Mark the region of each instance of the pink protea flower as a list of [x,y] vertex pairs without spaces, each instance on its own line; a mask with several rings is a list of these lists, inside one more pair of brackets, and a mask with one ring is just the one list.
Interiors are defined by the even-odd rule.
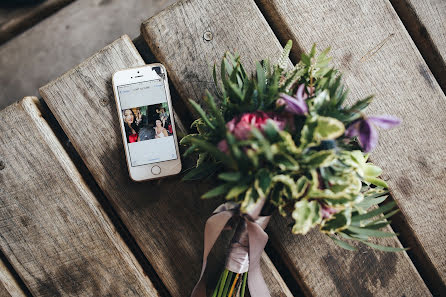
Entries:
[[262,111],[258,111],[251,113],[246,113],[240,116],[233,119],[226,124],[228,131],[232,133],[236,139],[241,140],[245,140],[250,137],[252,128],[256,128],[261,131],[262,131],[268,120],[270,120],[274,122],[280,130],[283,130],[285,126],[285,121],[281,120],[277,115],[272,114],[268,114]]
[[334,214],[338,212],[338,210],[323,203],[320,203],[322,218],[324,219],[329,218]]

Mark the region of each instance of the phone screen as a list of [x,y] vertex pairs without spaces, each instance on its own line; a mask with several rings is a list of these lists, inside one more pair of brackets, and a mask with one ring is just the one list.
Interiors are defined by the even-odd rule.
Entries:
[[160,74],[159,78],[152,80],[117,86],[118,94],[122,111],[122,120],[124,125],[131,166],[138,166],[177,159],[177,155],[172,126],[172,113],[168,105],[164,79],[164,74]]

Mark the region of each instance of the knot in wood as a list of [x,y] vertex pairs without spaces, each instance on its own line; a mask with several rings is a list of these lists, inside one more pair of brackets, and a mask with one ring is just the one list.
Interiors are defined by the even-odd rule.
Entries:
[[105,106],[108,104],[108,100],[106,98],[102,98],[99,100],[100,104],[100,105]]

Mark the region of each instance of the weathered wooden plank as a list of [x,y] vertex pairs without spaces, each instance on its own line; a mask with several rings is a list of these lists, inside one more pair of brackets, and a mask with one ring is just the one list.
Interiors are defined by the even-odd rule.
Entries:
[[446,98],[439,87],[391,5],[387,0],[373,1],[360,1],[342,0],[320,4],[309,4],[305,1],[260,1],[260,3],[282,39],[292,39],[302,48],[308,50],[315,41],[321,49],[331,45],[335,64],[345,73],[346,83],[351,89],[352,98],[369,94],[376,94],[375,102],[369,107],[369,114],[394,114],[403,120],[401,127],[381,134],[380,145],[372,154],[373,161],[383,168],[391,190],[392,195],[397,202],[408,224],[405,228],[411,230],[412,235],[419,244],[421,251],[414,251],[418,256],[418,265],[427,265],[424,270],[432,280],[438,276],[443,282],[431,284],[437,290],[446,290],[446,255],[444,247],[446,243],[446,189],[445,185],[446,171]]
[[24,5],[16,4],[16,7],[8,6],[0,8],[0,44],[4,42],[27,29],[63,7],[75,0],[47,0],[40,3],[28,5]]
[[13,39],[0,46],[0,63],[1,67],[0,76],[0,110],[20,98],[30,95],[38,95],[38,88],[59,76],[96,52],[123,34],[128,34],[133,38],[139,34],[139,27],[142,21],[153,15],[176,0],[127,0],[123,1],[111,0],[76,0]]
[[425,60],[444,92],[446,92],[446,1],[442,0],[389,0],[392,4]]
[[[127,171],[111,84],[111,76],[116,70],[145,64],[127,35],[123,36],[69,72],[40,89],[42,95],[67,135],[97,182],[106,195],[169,291],[174,296],[184,296],[189,295],[199,275],[202,251],[204,222],[215,207],[216,203],[207,203],[198,199],[203,187],[198,184],[183,184],[178,176],[145,183],[135,183],[130,180]],[[268,282],[272,288],[275,296],[291,295],[265,254],[263,255],[263,266],[265,274],[270,275]]]
[[0,296],[7,297],[25,297],[26,295],[12,274],[6,266],[4,262],[0,258]]
[[103,296],[109,295],[130,296],[159,296],[152,284],[120,236],[85,183],[49,126],[41,116],[36,104],[38,98],[28,97],[20,102],[10,106],[0,112],[1,125],[0,130],[0,157],[3,165],[0,174],[0,248],[33,295],[38,296]]
[[[213,88],[212,77],[210,70],[212,64],[220,59],[225,50],[235,50],[242,54],[243,65],[253,67],[252,62],[263,58],[278,57],[282,49],[271,29],[252,0],[236,1],[213,1],[210,5],[207,1],[196,0],[192,1],[182,1],[148,20],[142,25],[142,32],[156,57],[164,63],[169,71],[173,82],[183,99],[201,99],[206,88]],[[387,254],[362,247],[362,253],[354,253],[341,250],[320,233],[313,232],[304,237],[291,235],[285,219],[275,217],[268,231],[272,234],[272,243],[282,257],[289,265],[292,273],[308,295],[321,296],[342,296],[346,295],[359,296],[392,296],[405,294],[406,296],[429,295],[429,292],[408,257],[406,253]],[[398,239],[390,239],[387,244],[400,246]],[[202,37],[205,32],[212,33],[212,39]]]

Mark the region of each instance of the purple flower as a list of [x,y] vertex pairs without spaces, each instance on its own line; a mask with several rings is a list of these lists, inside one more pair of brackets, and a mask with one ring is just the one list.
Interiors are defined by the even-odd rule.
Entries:
[[281,105],[285,105],[285,109],[286,111],[294,114],[301,115],[306,114],[308,111],[308,107],[305,101],[305,100],[308,96],[305,92],[305,84],[301,84],[298,88],[298,89],[295,95],[293,96],[287,95],[289,94],[281,93],[279,94],[279,98],[276,102],[276,104]]
[[392,128],[400,124],[401,120],[395,117],[386,115],[364,118],[363,118],[352,123],[346,131],[345,135],[350,138],[355,136],[359,136],[359,141],[365,152],[370,152],[377,145],[378,139],[378,133],[375,126],[382,127],[380,128],[387,129]]

